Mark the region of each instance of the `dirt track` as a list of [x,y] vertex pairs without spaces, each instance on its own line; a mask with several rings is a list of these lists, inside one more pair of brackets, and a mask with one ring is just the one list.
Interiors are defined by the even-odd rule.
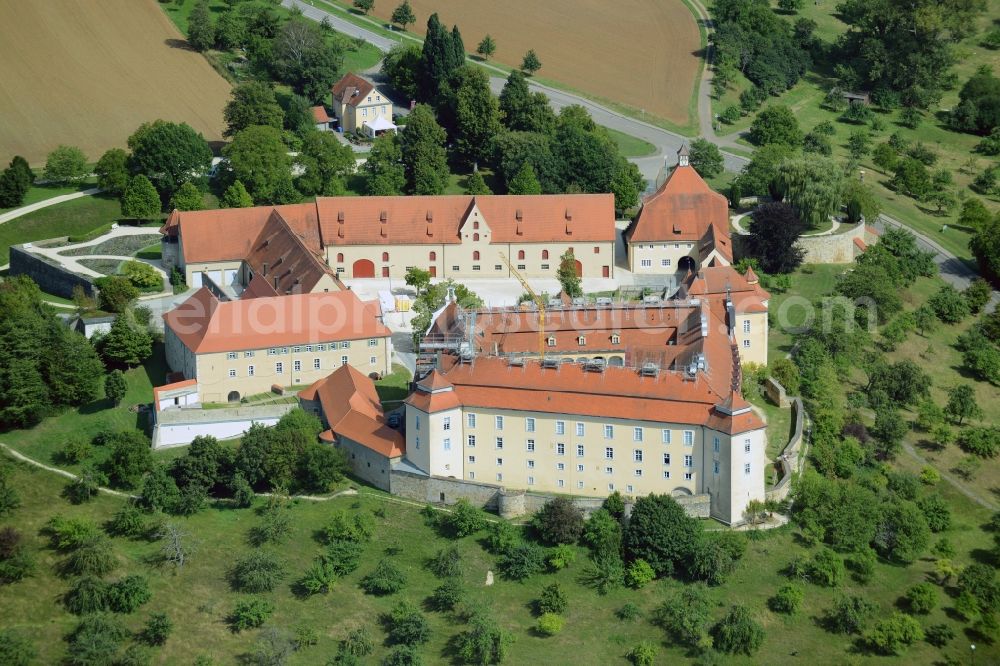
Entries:
[[[700,39],[695,18],[680,0],[511,0],[410,0],[418,23],[413,29],[423,34],[429,14],[436,12],[448,28],[457,22],[467,51],[473,54],[478,43],[487,32],[498,43],[494,60],[517,67],[527,49],[534,48],[543,65],[538,75],[602,98],[622,102],[679,124],[688,124],[688,107],[699,70]],[[397,2],[376,2],[375,15],[387,20]]]
[[180,35],[154,0],[51,0],[5,1],[0,2],[0,159],[4,165],[14,153],[24,155],[33,165],[42,164],[48,151],[60,144],[78,145],[95,161],[105,149],[125,145],[126,138],[143,122],[159,118],[187,122],[211,141],[221,139],[222,109],[228,97],[230,85],[214,71],[201,55],[185,49]]

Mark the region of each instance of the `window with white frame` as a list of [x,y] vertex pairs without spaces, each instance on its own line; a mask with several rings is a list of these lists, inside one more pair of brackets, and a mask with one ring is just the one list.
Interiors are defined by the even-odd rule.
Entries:
[[476,436],[474,435],[468,435],[467,438],[467,446],[471,448],[475,448],[476,444]]
[[719,474],[720,469],[720,465],[718,460],[714,460],[713,463],[713,473],[717,475]]
[[576,453],[577,457],[582,457],[586,454],[585,453],[584,445],[580,444],[576,445]]
[[606,447],[605,450],[605,459],[614,459],[614,451],[612,447]]
[[577,488],[579,489],[583,489],[584,487],[584,482],[582,481],[578,481],[577,484]]
[[565,444],[563,443],[557,443],[556,446],[556,451],[557,455],[561,456],[565,455]]
[[615,345],[621,344],[620,343],[620,336],[616,334],[615,334],[611,336],[611,343]]
[[565,463],[560,462],[558,463],[557,464],[557,471],[565,471]]
[[558,420],[555,423],[555,434],[560,435],[565,434],[565,422]]
[[495,418],[495,430],[503,430],[504,424],[504,417],[498,414]]
[[372,338],[368,340],[368,347],[376,347],[378,343],[378,341],[376,338]]
[[503,449],[503,437],[496,437],[495,444],[495,448],[498,449]]
[[525,426],[526,432],[535,432],[535,419],[531,417],[527,417],[525,421]]
[[468,461],[470,464],[474,464],[476,461],[476,456],[474,455],[469,455],[468,457]]
[[693,465],[693,456],[689,455],[685,455],[684,458],[684,466],[689,468],[694,466]]
[[503,476],[502,473],[497,473],[496,476],[496,481],[498,481],[498,482],[503,480]]
[[662,429],[661,435],[661,439],[662,443],[667,444],[671,444],[671,431],[668,429]]
[[532,459],[526,461],[527,463],[527,467],[532,470],[535,466],[535,461]]
[[297,372],[301,371],[301,361],[299,360],[294,360],[293,363],[293,371]]
[[613,439],[614,435],[614,426],[609,424],[604,424],[604,439]]
[[235,360],[239,357],[237,352],[228,352],[227,355],[227,359],[230,360]]
[[751,442],[750,438],[746,438],[745,440],[744,438],[744,449],[745,453],[751,453]]
[[530,452],[534,452],[535,450],[535,440],[533,439],[530,439],[526,440],[526,451]]
[[534,485],[535,481],[534,477],[532,476],[528,476],[527,479],[527,484],[530,485]]
[[640,264],[642,268],[647,268],[651,267],[652,263],[651,259],[641,259]]
[[643,451],[640,449],[634,449],[633,456],[634,462],[643,462]]
[[626,492],[631,495],[634,491],[633,487],[631,484],[627,484],[626,488]]
[[496,465],[498,466],[502,466],[503,462],[503,458],[498,457],[497,459],[496,457]]
[[718,436],[713,437],[713,451],[715,452],[719,452],[720,450],[720,440]]
[[684,479],[688,481],[694,480],[693,479],[693,473],[689,472],[688,472],[684,474]]
[[748,339],[744,339],[742,342],[742,347],[747,348],[751,347],[751,341]]
[[670,465],[671,463],[671,454],[667,453],[664,453],[662,459],[663,464],[666,465]]
[[444,416],[442,422],[442,426],[444,431],[449,431],[451,428],[451,416]]
[[613,483],[609,483],[608,486],[608,490],[612,492],[615,490],[615,484]]
[[451,449],[451,439],[446,437],[447,438],[443,438],[443,450],[446,451],[450,451]]
[[314,358],[313,365],[313,369],[317,370],[321,369],[321,359],[319,358]]
[[746,463],[744,466],[744,474],[748,476],[751,474],[751,467],[750,463]]
[[639,427],[634,427],[633,432],[633,441],[638,442],[643,442],[643,428]]
[[341,349],[345,349],[350,348],[351,342],[349,341],[344,341],[340,342],[340,347]]
[[605,474],[608,475],[613,475],[613,467],[608,466],[610,467],[605,467]]
[[562,488],[565,486],[565,481],[562,479],[558,479],[557,482],[557,487]]
[[301,349],[302,348],[298,346],[294,346],[293,348],[292,346],[292,353],[300,353]]
[[341,356],[341,365],[347,365],[348,363],[348,356],[344,355],[346,356]]
[[245,351],[244,354],[244,358],[253,358],[255,354],[255,352],[251,350],[252,351]]
[[584,472],[584,465],[582,464],[578,464],[576,470],[577,468],[577,472],[581,473]]
[[467,426],[471,428],[476,427],[476,413],[467,413]]
[[743,321],[743,332],[746,333],[750,333],[751,327],[751,323],[749,319]]
[[275,370],[276,374],[283,374],[283,362],[277,362],[275,365]]
[[642,469],[635,469],[634,472],[634,476],[637,477],[641,477],[643,472],[642,473]]
[[577,422],[575,428],[576,436],[581,437],[585,436],[585,424],[582,422]]
[[468,473],[468,477],[470,480],[474,480],[475,478],[475,472],[471,471]]
[[372,365],[376,365],[377,363],[377,357],[373,356],[371,356],[370,359],[370,364]]
[[664,470],[663,473],[663,478],[666,479],[670,479],[671,477],[671,472],[668,470]]
[[255,373],[255,366],[253,365],[249,365],[248,368],[248,373],[247,371],[248,376],[253,377]]
[[237,375],[237,371],[234,369],[230,369],[229,372],[229,377],[231,378],[235,378]]
[[694,432],[690,430],[685,430],[683,434],[683,441],[685,446],[692,446],[694,442]]

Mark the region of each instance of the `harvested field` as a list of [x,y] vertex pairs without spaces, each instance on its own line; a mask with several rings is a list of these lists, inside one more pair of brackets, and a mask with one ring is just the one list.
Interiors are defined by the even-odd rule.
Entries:
[[[689,124],[689,104],[700,69],[700,36],[695,18],[681,0],[548,0],[541,2],[534,0],[410,0],[417,18],[416,31],[423,33],[428,16],[436,11],[445,25],[459,24],[467,52],[472,53],[485,34],[489,33],[497,43],[496,61],[518,67],[526,51],[534,48],[543,66],[537,75],[556,81],[594,96],[623,103],[681,125]],[[396,2],[376,2],[374,13],[383,19],[388,19]]]
[[22,154],[34,165],[43,164],[46,154],[59,144],[77,145],[94,161],[107,149],[125,145],[126,138],[143,122],[160,118],[190,124],[210,141],[221,140],[223,106],[228,99],[229,85],[199,53],[187,50],[183,39],[154,0],[47,0],[43,2],[0,2],[0,133],[0,159],[5,164],[13,154]]

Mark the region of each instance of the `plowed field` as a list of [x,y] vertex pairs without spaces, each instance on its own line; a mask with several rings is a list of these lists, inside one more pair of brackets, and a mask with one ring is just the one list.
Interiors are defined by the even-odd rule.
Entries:
[[94,161],[108,148],[120,146],[141,123],[159,118],[188,123],[211,141],[220,139],[223,126],[222,111],[231,87],[200,54],[184,49],[183,39],[154,0],[35,0],[0,2],[0,160],[5,164],[13,154],[22,154],[33,164],[43,164],[46,154],[59,144],[77,145]]

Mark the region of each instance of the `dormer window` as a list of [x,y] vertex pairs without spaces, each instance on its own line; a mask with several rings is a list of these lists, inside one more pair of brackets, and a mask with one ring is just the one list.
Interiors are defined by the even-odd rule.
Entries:
[[585,345],[586,343],[586,337],[582,335],[578,337],[578,344],[581,345]]
[[616,345],[620,344],[620,336],[616,334],[615,334],[611,336],[611,342]]
[[550,336],[547,340],[547,344],[549,347],[553,347],[556,345],[556,341],[555,337]]

